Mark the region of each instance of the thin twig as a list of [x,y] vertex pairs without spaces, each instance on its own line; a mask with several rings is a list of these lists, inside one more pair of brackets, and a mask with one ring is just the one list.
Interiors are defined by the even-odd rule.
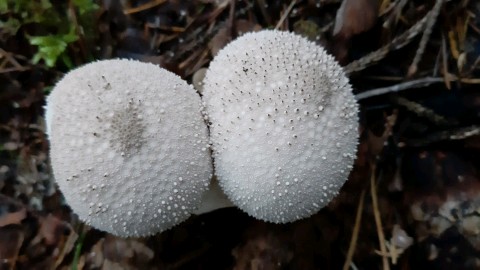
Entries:
[[25,67],[19,68],[14,67],[12,68],[8,68],[0,69],[0,74],[19,71],[24,71],[30,69],[29,67]]
[[[70,21],[72,22],[74,26],[74,30],[76,34],[79,38],[77,42],[79,48],[79,52],[81,53],[82,60],[80,61],[84,61],[87,57],[87,50],[85,42],[85,37],[82,28],[78,22],[78,19],[76,14],[74,5],[73,1],[69,1],[67,13]],[[77,63],[78,63],[78,59],[75,59]],[[77,55],[76,53],[75,56]]]
[[228,30],[228,35],[231,36],[233,35],[233,30],[235,15],[235,0],[230,0],[229,5],[229,16],[227,21],[227,25],[226,26]]
[[131,14],[140,12],[157,6],[166,2],[168,1],[166,0],[155,0],[148,2],[137,7],[125,9],[124,12],[124,14]]
[[449,80],[448,79],[448,74],[450,74],[448,70],[448,57],[446,39],[445,37],[442,33],[442,70],[445,86],[446,84],[447,89],[451,89],[451,84]]
[[375,51],[370,53],[363,57],[350,63],[344,67],[345,72],[348,74],[362,70],[368,67],[381,60],[392,50],[397,50],[405,46],[410,43],[412,39],[418,35],[424,28],[427,22],[427,18],[431,11],[428,14],[416,23],[405,32],[395,38],[388,44]]
[[391,28],[392,25],[396,25],[401,16],[402,12],[402,11],[408,0],[399,0],[394,3],[390,4],[392,6],[383,10],[380,14],[380,16],[382,16],[388,12],[392,9],[394,10],[392,12],[385,21],[383,25],[384,28]]
[[364,204],[365,190],[363,190],[360,196],[360,200],[357,209],[355,220],[355,222],[348,250],[346,259],[343,268],[343,270],[347,270],[351,267],[354,253],[356,248],[361,221],[362,217],[363,209]]
[[[410,89],[425,87],[435,83],[439,83],[448,80],[448,82],[459,82],[465,84],[480,84],[480,78],[459,78],[450,74],[448,78],[432,77],[427,77],[415,80],[404,82],[389,86],[368,90],[360,93],[355,96],[357,100],[362,100],[381,95],[398,92]],[[376,79],[390,81],[397,81],[403,79],[400,77],[383,77],[373,76],[367,78],[372,79]]]
[[400,146],[405,147],[405,146],[416,147],[423,146],[442,141],[459,140],[463,140],[470,137],[480,135],[480,126],[473,125],[473,126],[459,128],[457,129],[450,129],[446,131],[437,132],[423,137],[419,139],[414,139],[408,140],[400,144]]
[[[15,58],[11,53],[6,51],[1,48],[0,49],[0,59],[4,58],[2,62],[0,64],[0,74],[5,73],[17,71],[23,71],[29,69],[29,67],[21,66]],[[8,67],[7,69],[7,64],[9,64],[14,67]]]
[[[185,60],[188,56],[188,55],[196,50],[200,47],[203,47],[209,41],[217,34],[219,30],[228,25],[228,20],[216,22],[216,18],[225,10],[228,5],[222,5],[217,8],[210,16],[207,22],[194,29],[187,31],[188,25],[182,35],[177,36],[177,44],[181,40],[183,40],[183,44],[188,44],[184,50],[176,52],[170,56],[167,54],[166,62],[181,62]],[[254,6],[253,3],[249,3],[245,7],[240,9],[236,9],[235,14],[235,18],[239,16],[244,14]],[[216,24],[212,26],[212,23],[216,23]]]
[[[449,77],[449,81],[452,82],[459,82],[463,84],[480,84],[480,78],[458,78],[457,76],[451,75]],[[391,82],[398,81],[403,81],[405,78],[402,76],[365,76],[364,79],[376,80],[385,81],[393,81]],[[433,76],[429,78],[438,78],[443,80],[445,78],[442,78]],[[480,56],[479,58],[479,63],[480,61]]]
[[395,22],[399,22],[397,21],[399,20],[403,9],[408,2],[408,0],[400,0],[398,4],[395,9],[394,13],[395,17]]
[[408,110],[414,113],[419,116],[427,119],[436,124],[440,126],[449,126],[457,124],[457,121],[453,119],[448,119],[436,113],[431,109],[428,108],[417,102],[412,101],[402,97],[396,96],[393,97],[393,101],[398,104],[405,107]]
[[433,77],[426,77],[419,79],[405,82],[386,87],[379,88],[360,93],[356,95],[356,100],[361,100],[369,98],[376,96],[394,92],[398,92],[400,91],[414,88],[425,87],[435,83],[443,82],[443,78]]
[[418,68],[418,64],[422,57],[430,36],[432,32],[433,28],[439,14],[441,7],[443,4],[444,0],[437,0],[434,6],[427,16],[427,22],[424,31],[414,58],[408,70],[408,78],[415,74]]
[[[387,254],[387,250],[385,241],[385,237],[383,232],[383,228],[381,220],[381,215],[379,209],[378,200],[376,190],[376,185],[375,176],[376,166],[372,164],[370,183],[371,189],[371,193],[373,208],[374,217],[377,229],[378,236],[379,240],[380,250],[382,254]],[[383,268],[383,270],[390,270],[389,266],[388,257],[386,256],[382,256]]]
[[277,30],[278,30],[290,13],[293,8],[293,7],[296,3],[296,0],[293,0],[290,4],[287,9],[282,16],[278,22],[275,28]]

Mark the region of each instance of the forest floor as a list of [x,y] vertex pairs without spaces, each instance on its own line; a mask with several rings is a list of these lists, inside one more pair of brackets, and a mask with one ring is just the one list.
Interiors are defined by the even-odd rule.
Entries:
[[[0,0],[0,269],[424,269],[480,269],[480,71],[480,2],[471,0],[305,0],[301,1],[235,0],[140,0],[124,1],[54,0]],[[44,113],[45,98],[53,86],[68,70],[93,60],[120,57],[155,63],[175,73],[195,85],[197,71],[207,66],[213,57],[223,46],[243,33],[267,28],[293,31],[322,45],[344,66],[360,104],[361,138],[354,169],[339,195],[328,206],[312,217],[289,224],[278,225],[257,221],[237,209],[229,208],[191,218],[175,228],[148,238],[122,239],[83,225],[65,203],[53,179],[48,158],[48,141],[45,134]]]

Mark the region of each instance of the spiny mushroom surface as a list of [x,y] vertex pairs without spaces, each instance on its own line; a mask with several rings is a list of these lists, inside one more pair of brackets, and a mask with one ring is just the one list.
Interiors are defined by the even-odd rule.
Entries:
[[348,176],[354,161],[358,139],[358,107],[347,78],[339,64],[319,46],[300,36],[287,32],[267,30],[259,32],[246,34],[227,45],[210,64],[204,83],[204,97],[210,122],[210,134],[213,147],[215,169],[221,187],[233,203],[253,217],[275,223],[286,223],[310,216],[326,205],[338,192]]
[[67,202],[80,219],[94,227],[124,237],[149,235],[163,231],[187,219],[197,207],[204,191],[208,188],[212,173],[212,166],[208,146],[208,130],[203,118],[200,97],[191,86],[172,73],[151,64],[127,60],[106,60],[88,64],[72,71],[59,81],[48,99],[47,110],[51,160],[55,178]]

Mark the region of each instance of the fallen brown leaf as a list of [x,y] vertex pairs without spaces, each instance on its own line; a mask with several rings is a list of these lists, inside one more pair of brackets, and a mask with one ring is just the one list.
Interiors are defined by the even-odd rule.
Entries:
[[237,35],[239,36],[245,33],[250,32],[254,32],[259,31],[263,28],[258,24],[255,24],[254,22],[247,20],[243,19],[239,19],[235,21],[235,27]]
[[0,195],[0,227],[13,224],[21,224],[22,220],[26,217],[27,210],[24,206],[14,200],[3,195]]
[[73,230],[70,230],[70,232],[63,243],[62,242],[60,247],[59,245],[60,251],[55,261],[55,267],[58,267],[63,261],[66,255],[70,253],[73,249],[78,238],[78,234]]
[[[11,225],[0,228],[0,261],[2,261],[1,269],[15,269],[15,266],[20,249],[24,240],[24,233],[22,227],[17,225]],[[2,268],[5,266],[4,262],[10,267],[6,268]]]
[[20,224],[22,220],[26,217],[26,209],[24,208],[12,213],[10,213],[3,215],[0,216],[0,227],[1,227],[12,224]]
[[379,7],[379,3],[378,0],[343,0],[341,5],[337,12],[333,32],[334,37],[335,35],[335,45],[332,51],[338,61],[342,64],[346,64],[348,53],[349,41],[352,36],[366,31],[373,27],[377,19]]
[[97,269],[99,268],[103,265],[104,257],[103,250],[104,238],[103,238],[98,241],[94,245],[89,253],[85,255],[84,259],[83,257],[84,262],[88,269],[89,268]]
[[337,13],[333,33],[336,36],[340,36],[344,38],[344,39],[348,39],[352,36],[361,33],[370,29],[374,24],[376,22],[379,8],[379,4],[378,0],[343,0],[341,5]]
[[44,240],[46,245],[60,245],[59,241],[64,240],[65,234],[68,230],[68,232],[72,231],[71,227],[65,222],[50,214],[46,218],[40,217],[40,229],[36,237],[32,241],[32,243],[37,243]]

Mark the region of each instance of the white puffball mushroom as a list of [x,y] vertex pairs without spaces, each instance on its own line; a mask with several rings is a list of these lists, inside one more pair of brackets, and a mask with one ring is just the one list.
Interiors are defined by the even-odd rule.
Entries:
[[207,190],[212,174],[212,165],[208,143],[208,130],[203,118],[201,99],[193,88],[176,75],[152,64],[119,59],[94,62],[73,70],[57,83],[48,100],[46,116],[51,147],[50,153],[54,176],[67,202],[79,218],[95,228],[123,237],[140,237],[163,231],[187,219],[200,203],[203,193]]
[[210,123],[210,134],[213,145],[214,165],[220,185],[232,203],[255,218],[276,223],[285,223],[308,217],[320,210],[334,197],[347,179],[355,158],[358,141],[358,106],[347,78],[339,64],[321,47],[296,34],[281,31],[268,30],[243,35],[226,46],[212,61],[206,75],[203,92]]

